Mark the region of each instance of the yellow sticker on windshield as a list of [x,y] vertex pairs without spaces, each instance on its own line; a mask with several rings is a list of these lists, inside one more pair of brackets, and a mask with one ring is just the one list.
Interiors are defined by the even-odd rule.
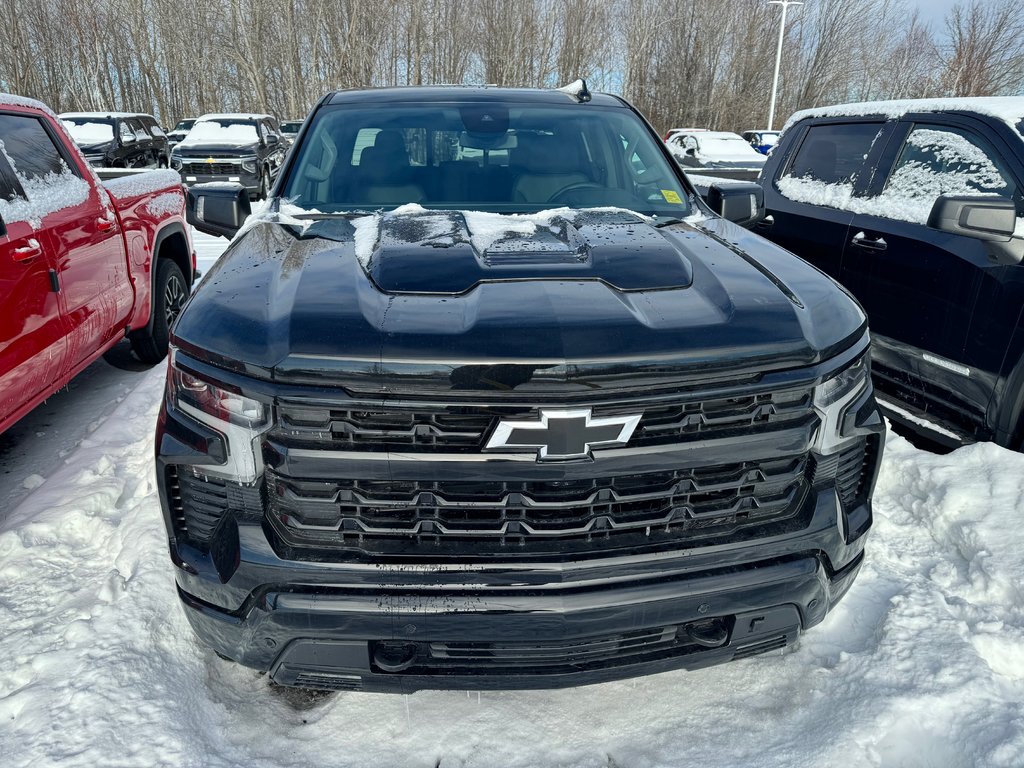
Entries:
[[682,204],[682,200],[677,192],[670,190],[665,190],[660,190],[663,197],[667,202],[677,204]]

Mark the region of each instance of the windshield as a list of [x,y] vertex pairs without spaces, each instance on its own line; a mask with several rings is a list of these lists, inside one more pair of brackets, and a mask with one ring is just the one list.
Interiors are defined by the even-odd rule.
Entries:
[[257,143],[259,139],[255,123],[248,121],[226,119],[228,120],[209,120],[196,122],[179,146],[202,143],[216,143],[242,146]]
[[780,134],[776,133],[761,133],[760,136],[762,145],[770,146],[774,146],[778,142]]
[[84,146],[112,142],[114,137],[113,128],[113,122],[98,121],[94,118],[66,118],[61,121],[72,137],[76,144]]
[[618,207],[649,215],[684,216],[690,212],[687,195],[646,126],[630,110],[583,105],[549,106],[477,102],[461,104],[423,104],[367,108],[331,107],[318,111],[283,185],[281,196],[298,206],[328,213],[388,208],[414,202],[435,209],[466,209],[499,212],[531,212],[562,206],[583,208]]
[[696,141],[698,153],[704,157],[721,158],[751,158],[763,161],[763,156],[751,147],[749,143],[740,136],[735,134],[720,134],[718,135],[698,135],[694,137]]
[[179,121],[175,126],[173,130],[177,132],[178,131],[187,131],[192,128],[196,121],[191,119]]
[[281,132],[291,134],[298,133],[298,132],[302,125],[302,120],[297,122],[285,122],[281,123]]

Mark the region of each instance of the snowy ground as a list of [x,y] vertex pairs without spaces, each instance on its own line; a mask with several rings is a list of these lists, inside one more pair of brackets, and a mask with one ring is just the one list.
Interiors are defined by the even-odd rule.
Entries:
[[[565,691],[472,694],[427,691],[408,697],[344,692],[299,710],[256,673],[220,660],[196,642],[177,604],[152,473],[152,434],[164,373],[158,368],[89,380],[118,401],[81,417],[87,429],[61,458],[54,452],[27,489],[16,467],[0,477],[0,505],[10,510],[0,525],[0,748],[3,766],[433,766],[820,766],[948,767],[1024,766],[1024,457],[987,444],[967,447],[945,456],[928,455],[891,434],[876,499],[876,519],[862,576],[835,612],[791,653],[759,657],[698,672],[682,672]],[[60,444],[61,424],[52,433],[24,435],[25,449]],[[85,383],[64,394],[87,399]],[[12,510],[4,504],[14,489],[19,502]]]

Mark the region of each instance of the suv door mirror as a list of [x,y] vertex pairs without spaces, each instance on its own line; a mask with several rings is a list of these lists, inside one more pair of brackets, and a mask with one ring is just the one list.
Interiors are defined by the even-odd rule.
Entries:
[[265,140],[267,147],[275,147],[279,145],[280,139],[277,135],[272,133],[268,133]]
[[764,218],[765,213],[763,189],[758,184],[751,182],[731,182],[733,183],[713,184],[709,187],[706,198],[707,203],[715,213],[726,219],[742,226],[750,226]]
[[1016,223],[1015,203],[1011,200],[1000,196],[963,196],[941,195],[934,204],[928,220],[928,226],[946,232],[963,235],[986,241],[1007,242],[1014,234]]
[[198,230],[207,234],[229,238],[234,236],[251,213],[251,208],[247,190],[240,184],[216,182],[209,184],[198,184],[187,190],[186,209],[186,220]]

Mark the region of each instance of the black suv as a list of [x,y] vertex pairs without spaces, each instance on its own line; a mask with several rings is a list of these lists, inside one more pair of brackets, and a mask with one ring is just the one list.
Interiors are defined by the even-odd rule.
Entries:
[[283,162],[286,152],[286,143],[282,137],[276,119],[269,115],[239,114],[208,114],[197,119],[185,138],[174,146],[171,155],[171,167],[179,171],[186,186],[210,182],[236,182],[245,187],[252,199],[264,199]]
[[60,119],[91,165],[95,167],[112,167],[145,168],[167,167],[169,163],[170,149],[167,137],[151,115],[139,113],[111,113],[85,112],[60,114]]
[[757,230],[842,282],[868,311],[873,340],[873,372],[881,406],[893,420],[938,442],[954,445],[971,440],[990,440],[1020,450],[1024,435],[1024,203],[1024,98],[914,101],[843,105],[796,114],[768,161],[761,178],[769,216]]
[[[570,92],[439,87],[338,92],[319,102],[291,154],[269,204],[213,267],[178,318],[156,441],[158,483],[180,597],[195,631],[221,655],[269,673],[280,684],[330,689],[504,688],[564,686],[731,660],[783,647],[823,619],[852,583],[861,565],[884,427],[871,393],[866,317],[842,289],[802,261],[711,211],[695,194],[653,130],[626,101],[577,87]],[[233,235],[249,211],[245,191],[217,184],[190,190],[189,219],[207,233]],[[735,184],[708,195],[738,222],[756,216],[757,184]]]

